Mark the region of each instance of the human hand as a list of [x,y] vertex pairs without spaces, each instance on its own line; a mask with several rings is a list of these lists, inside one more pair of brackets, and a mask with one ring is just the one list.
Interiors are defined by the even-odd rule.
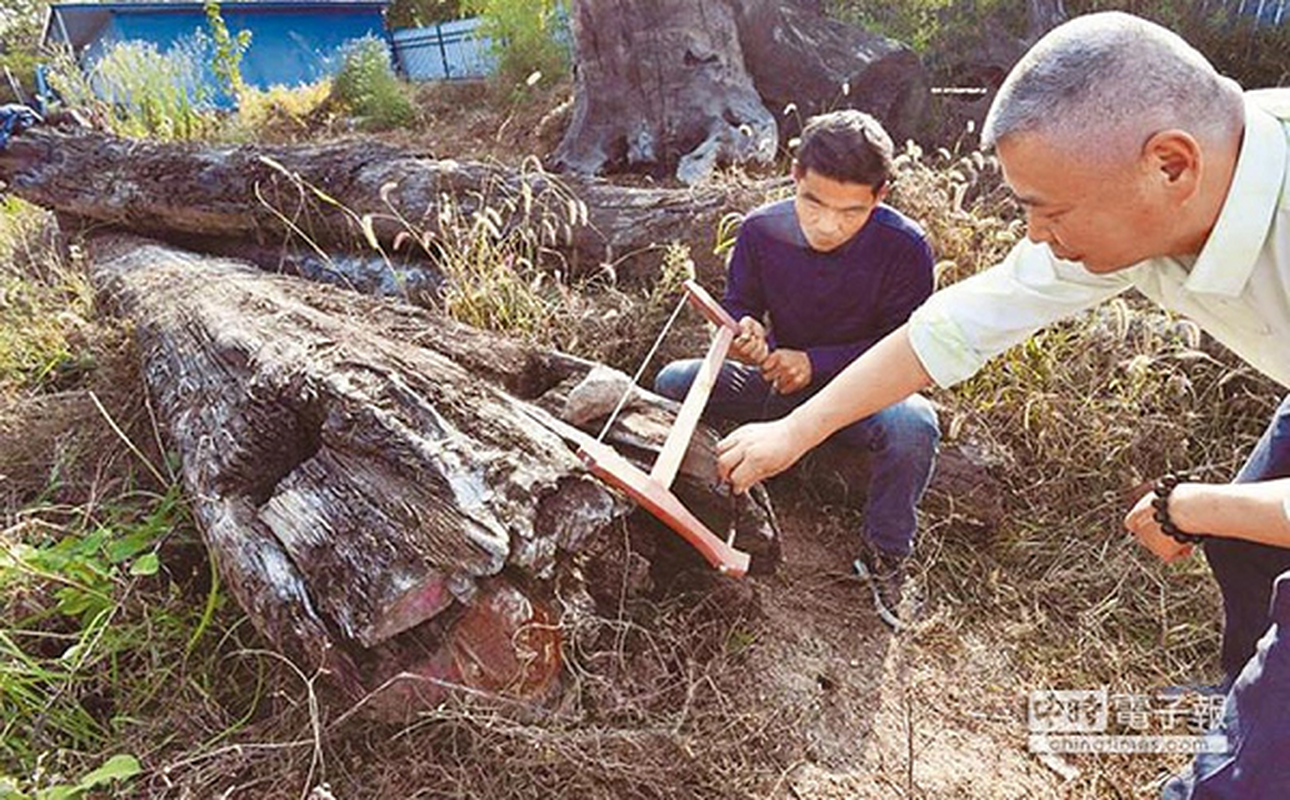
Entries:
[[742,493],[755,483],[783,471],[793,464],[803,453],[799,443],[803,441],[803,437],[794,435],[788,417],[773,421],[749,424],[738,428],[717,444],[718,468],[720,476],[731,484],[736,493]]
[[1186,557],[1192,553],[1193,545],[1181,543],[1164,533],[1154,518],[1155,510],[1151,503],[1155,495],[1148,490],[1125,516],[1124,525],[1137,538],[1138,542],[1166,563],[1171,563]]
[[761,364],[766,358],[769,352],[765,328],[759,321],[752,317],[746,316],[739,320],[740,333],[733,341],[731,345],[730,356],[736,360],[755,366]]
[[809,385],[812,377],[812,369],[809,357],[805,352],[781,348],[770,353],[761,363],[761,375],[779,394],[786,395],[799,391]]

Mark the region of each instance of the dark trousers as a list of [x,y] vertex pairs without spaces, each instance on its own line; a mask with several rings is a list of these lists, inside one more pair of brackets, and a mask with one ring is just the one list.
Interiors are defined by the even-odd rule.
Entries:
[[[1164,800],[1235,800],[1290,797],[1290,549],[1217,538],[1204,544],[1206,555],[1222,593],[1226,615],[1221,660],[1230,688],[1224,702],[1222,722],[1209,736],[1222,738],[1227,753],[1198,753],[1188,773],[1172,778],[1163,789]],[[1257,446],[1235,481],[1252,482],[1290,476],[1290,396],[1281,404]]]
[[[1254,653],[1256,644],[1269,627],[1273,585],[1279,575],[1290,570],[1290,549],[1233,539],[1215,538],[1204,545],[1205,554],[1223,597],[1225,616],[1221,661],[1229,686]],[[1235,479],[1238,484],[1290,477],[1290,397],[1286,397],[1277,409],[1269,426]]]
[[[889,556],[902,557],[910,555],[917,527],[916,508],[931,478],[940,436],[936,413],[928,400],[916,394],[837,431],[831,439],[871,455],[870,481],[865,508],[865,537],[871,545]],[[778,419],[809,399],[823,384],[789,395],[778,395],[761,376],[758,368],[727,360],[719,372],[705,412],[738,423]],[[655,379],[655,392],[678,401],[688,392],[702,363],[697,360],[681,360],[668,364]]]

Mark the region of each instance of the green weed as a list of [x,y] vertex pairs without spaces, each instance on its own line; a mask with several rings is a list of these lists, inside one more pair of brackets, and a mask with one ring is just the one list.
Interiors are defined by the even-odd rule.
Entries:
[[243,30],[235,34],[230,32],[222,16],[218,0],[205,0],[203,6],[212,43],[213,51],[212,66],[215,76],[232,97],[239,99],[245,86],[241,71],[241,63],[245,52],[251,43],[251,31]]
[[100,766],[89,772],[73,783],[66,784],[58,783],[38,790],[33,794],[28,794],[21,791],[17,782],[10,778],[0,776],[0,800],[78,800],[91,790],[120,781],[126,781],[139,773],[142,769],[138,760],[134,756],[122,754],[110,757]]
[[558,1],[554,0],[541,0],[535,3],[530,0],[464,0],[463,4],[469,11],[482,17],[481,33],[490,38],[498,63],[497,76],[500,84],[509,89],[517,88],[520,92],[531,85],[530,80],[534,75],[555,77],[568,71],[568,53],[556,37]]
[[53,507],[35,506],[0,534],[0,590],[9,611],[0,628],[0,762],[27,774],[33,773],[42,754],[66,750],[102,752],[135,720],[151,712],[155,698],[182,666],[180,655],[196,623],[176,592],[159,579],[162,546],[178,531],[192,531],[177,483],[161,496],[144,493],[124,496],[71,522],[63,521]]
[[415,118],[417,112],[412,104],[410,91],[394,74],[387,45],[384,41],[370,35],[353,41],[343,50],[341,67],[334,79],[332,87],[334,98],[362,120],[364,126],[377,130],[408,126]]

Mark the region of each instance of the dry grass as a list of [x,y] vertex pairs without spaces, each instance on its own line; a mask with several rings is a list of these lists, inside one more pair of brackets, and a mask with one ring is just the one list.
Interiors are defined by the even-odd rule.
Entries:
[[338,127],[338,114],[329,104],[333,85],[329,78],[314,83],[293,87],[273,86],[266,90],[246,86],[239,95],[236,113],[229,119],[221,137],[237,141],[254,141],[260,143],[291,143],[317,139],[318,130]]
[[[1148,481],[1169,470],[1186,471],[1211,481],[1230,481],[1262,431],[1281,390],[1203,335],[1194,325],[1164,312],[1133,294],[1069,321],[1055,325],[995,360],[976,377],[950,392],[936,392],[948,445],[972,440],[1003,459],[993,475],[1004,483],[1007,522],[985,540],[975,534],[959,535],[952,520],[929,519],[921,551],[927,580],[943,611],[921,635],[923,646],[952,660],[972,656],[965,643],[992,639],[1007,652],[1021,692],[1039,688],[1110,688],[1111,692],[1146,693],[1168,685],[1217,681],[1221,603],[1201,555],[1167,568],[1135,544],[1120,521]],[[991,159],[975,154],[956,158],[942,151],[929,159],[910,153],[903,165],[897,202],[924,220],[942,258],[939,280],[947,284],[996,261],[1022,232]],[[1147,792],[1172,758],[1089,756],[1072,759],[1085,770],[1070,796]]]

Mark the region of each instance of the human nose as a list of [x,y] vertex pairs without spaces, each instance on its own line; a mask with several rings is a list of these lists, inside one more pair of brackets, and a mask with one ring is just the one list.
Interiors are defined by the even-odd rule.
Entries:
[[817,220],[817,229],[820,233],[831,236],[840,233],[843,227],[840,215],[827,211],[820,214]]
[[1051,243],[1053,238],[1051,229],[1034,211],[1028,211],[1026,217],[1026,223],[1027,237],[1033,242],[1037,244]]

